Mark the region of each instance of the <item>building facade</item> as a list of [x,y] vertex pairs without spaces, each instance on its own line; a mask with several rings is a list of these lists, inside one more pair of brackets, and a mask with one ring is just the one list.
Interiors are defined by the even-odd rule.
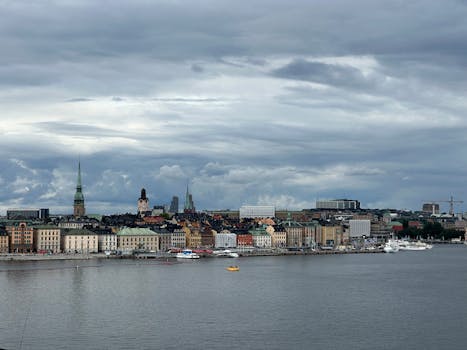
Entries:
[[62,242],[63,251],[67,253],[89,254],[98,252],[98,235],[91,231],[86,229],[72,229],[64,232],[62,236]]
[[182,229],[175,229],[172,233],[171,238],[172,236],[171,247],[180,248],[185,248],[186,246],[186,240],[185,231]]
[[4,228],[0,228],[0,254],[5,254],[9,252],[9,238],[8,233]]
[[147,251],[151,251],[155,252],[159,251],[159,237],[157,233],[147,228],[129,228],[127,227],[117,232],[117,245],[119,250],[124,251],[142,250]]
[[61,250],[61,231],[58,226],[48,225],[44,225],[40,226],[33,226],[33,235],[34,249],[36,252],[40,252],[59,253]]
[[370,220],[349,220],[350,236],[350,238],[369,237],[371,232],[371,224]]
[[342,199],[335,199],[333,200],[320,200],[316,201],[316,209],[324,209],[345,210],[356,210],[360,209],[360,202],[356,200]]
[[33,227],[29,226],[25,222],[21,222],[10,226],[6,227],[9,237],[9,246],[10,252],[15,253],[29,253],[33,251]]
[[273,206],[253,206],[245,205],[240,207],[239,212],[239,217],[240,219],[247,218],[271,218],[275,217],[275,207]]
[[215,247],[218,248],[236,248],[237,246],[237,235],[228,231],[223,231],[221,232],[216,234],[215,239]]

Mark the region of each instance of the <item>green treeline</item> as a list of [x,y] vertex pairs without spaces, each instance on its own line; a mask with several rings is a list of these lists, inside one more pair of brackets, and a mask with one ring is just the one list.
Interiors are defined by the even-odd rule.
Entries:
[[446,229],[438,222],[428,222],[424,223],[423,228],[419,229],[415,227],[409,227],[407,221],[403,221],[403,230],[398,233],[398,238],[407,237],[414,239],[420,239],[418,238],[427,239],[431,239],[450,240],[453,238],[457,238],[464,235],[464,232],[458,230],[452,229]]

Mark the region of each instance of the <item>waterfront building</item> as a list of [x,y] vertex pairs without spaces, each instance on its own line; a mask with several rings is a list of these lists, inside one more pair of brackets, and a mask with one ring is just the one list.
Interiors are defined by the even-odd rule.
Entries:
[[215,238],[214,237],[214,232],[210,226],[206,226],[205,228],[201,230],[201,246],[203,247],[207,247],[212,248],[214,245]]
[[172,199],[169,210],[169,213],[175,214],[178,213],[179,209],[179,200],[178,196],[173,196]]
[[342,199],[334,199],[332,200],[317,200],[316,203],[316,209],[324,209],[345,210],[356,210],[360,209],[360,202],[356,200]]
[[146,191],[145,188],[142,188],[140,197],[138,200],[137,207],[137,211],[138,215],[143,216],[147,215],[147,214],[149,211],[149,200],[146,195]]
[[267,229],[271,237],[271,246],[276,248],[285,247],[287,246],[287,233],[282,225],[276,225],[275,227],[269,226]]
[[237,247],[240,248],[253,247],[253,238],[251,233],[240,233],[238,234],[237,235]]
[[275,217],[275,207],[273,206],[258,206],[244,205],[240,207],[239,212],[239,217],[240,219],[249,218],[271,218]]
[[159,251],[159,237],[157,233],[147,228],[130,228],[126,227],[117,232],[117,245],[119,250],[126,251],[140,250],[149,251]]
[[4,254],[9,252],[9,239],[8,232],[2,227],[0,227],[0,254]]
[[272,244],[271,240],[271,236],[266,231],[265,227],[260,227],[249,230],[249,232],[252,236],[253,244],[254,247],[263,248],[271,248]]
[[74,217],[77,218],[85,216],[85,205],[84,196],[82,192],[82,183],[81,176],[80,161],[79,163],[78,170],[78,174],[76,190],[74,197]]
[[198,228],[189,228],[185,226],[183,229],[184,229],[186,236],[186,247],[192,249],[201,247],[201,236]]
[[321,226],[318,221],[310,221],[312,222],[307,222],[301,223],[303,226],[304,231],[303,232],[303,245],[306,247],[315,247],[317,241],[317,237],[321,234]]
[[33,227],[28,226],[26,222],[20,222],[6,227],[9,237],[9,246],[10,252],[15,253],[28,253],[33,251]]
[[180,228],[181,229],[176,229],[172,232],[171,239],[171,247],[181,248],[185,248],[186,246],[186,239],[185,232],[184,230]]
[[58,226],[50,225],[42,225],[38,226],[33,226],[33,234],[34,250],[37,252],[44,252],[59,253],[61,246],[61,231]]
[[287,216],[287,220],[282,222],[281,224],[286,232],[287,234],[286,239],[287,237],[287,247],[302,247],[303,245],[304,228],[302,224],[292,220],[290,213]]
[[370,220],[349,220],[350,234],[351,238],[370,237],[371,229],[371,224]]
[[98,240],[98,251],[101,252],[107,252],[105,251],[115,252],[117,249],[117,235],[110,229],[92,229],[93,232],[97,234]]
[[342,244],[343,240],[343,227],[340,225],[327,225],[321,227],[321,238],[320,236],[317,242],[322,246],[333,247],[339,246],[338,245]]
[[237,235],[227,230],[224,230],[219,233],[216,234],[215,239],[215,248],[233,248],[237,247]]
[[168,250],[172,247],[172,232],[168,231],[165,229],[159,229],[155,231],[157,234],[159,238],[159,250],[164,252]]
[[98,235],[90,230],[84,229],[72,229],[70,230],[64,230],[62,237],[62,247],[64,252],[69,253],[77,253],[81,254],[98,253]]
[[43,220],[49,218],[49,210],[48,208],[36,209],[22,209],[19,208],[15,209],[7,209],[7,219],[10,220],[30,220],[39,219]]

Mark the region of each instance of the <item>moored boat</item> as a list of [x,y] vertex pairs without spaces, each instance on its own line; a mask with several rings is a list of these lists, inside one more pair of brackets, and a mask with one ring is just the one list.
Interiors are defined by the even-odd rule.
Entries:
[[397,242],[398,241],[391,240],[391,239],[386,242],[383,248],[383,251],[387,253],[394,253],[399,251],[399,246]]
[[200,256],[192,251],[193,250],[187,249],[185,249],[179,253],[178,252],[176,256],[177,258],[188,259],[199,259],[200,257]]

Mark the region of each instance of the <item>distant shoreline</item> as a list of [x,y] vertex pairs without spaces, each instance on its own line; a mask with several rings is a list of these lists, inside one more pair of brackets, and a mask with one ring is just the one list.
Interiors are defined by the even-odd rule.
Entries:
[[[154,259],[158,260],[163,259],[176,259],[175,255],[162,254],[150,255],[141,254],[124,256],[118,255],[113,255],[109,256],[104,253],[95,253],[91,254],[53,254],[49,255],[45,254],[0,254],[0,261],[41,261],[64,260],[81,260],[104,259]],[[281,256],[312,255],[332,255],[355,254],[367,254],[384,253],[383,249],[376,249],[372,250],[346,250],[342,251],[338,250],[316,250],[292,251],[270,252],[263,251],[255,252],[238,252],[241,257]],[[220,257],[209,255],[203,255],[202,258],[227,259],[232,259],[230,258]],[[449,242],[442,242],[443,245],[459,245],[459,243]]]

